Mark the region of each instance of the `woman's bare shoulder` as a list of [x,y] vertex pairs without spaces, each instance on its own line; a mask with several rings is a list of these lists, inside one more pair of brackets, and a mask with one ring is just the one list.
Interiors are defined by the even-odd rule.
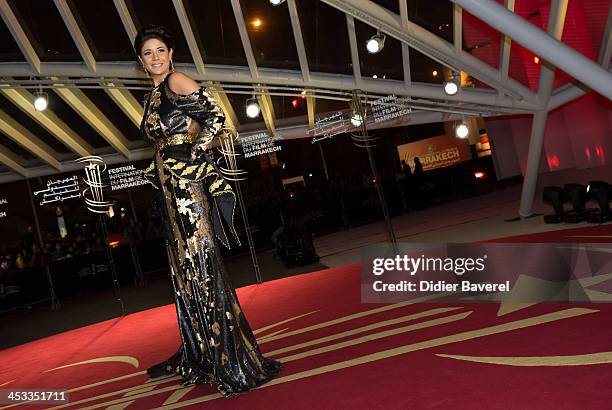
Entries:
[[199,89],[199,84],[188,76],[180,72],[175,72],[168,75],[168,85],[171,91],[177,94],[182,95],[187,95],[193,93]]

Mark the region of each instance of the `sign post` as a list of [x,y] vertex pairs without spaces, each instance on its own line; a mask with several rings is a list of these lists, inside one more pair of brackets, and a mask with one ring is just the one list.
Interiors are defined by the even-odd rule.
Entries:
[[[107,168],[102,158],[98,156],[89,156],[77,159],[76,161],[82,163],[88,163],[85,167],[86,177],[83,181],[89,186],[83,193],[87,207],[91,211],[98,214],[104,237],[105,248],[111,271],[116,298],[121,308],[122,315],[125,315],[125,309],[121,294],[121,291],[117,273],[115,266],[111,248],[108,242],[108,229],[106,224],[105,215],[108,215],[109,208],[113,202],[104,200],[103,188],[106,187],[102,179],[102,174]],[[86,197],[87,192],[91,197]]]
[[366,113],[357,90],[353,90],[353,105],[357,114],[362,118],[360,126],[362,134],[360,141],[363,142],[367,152],[373,176],[375,179],[375,185],[378,194],[390,241],[396,254],[398,253],[397,246],[397,240],[391,221],[390,216],[386,202],[378,176],[376,165],[374,159],[371,143],[368,134],[366,122]]
[[[43,241],[40,227],[36,208],[34,202],[31,185],[29,179],[26,179],[27,186],[34,218],[35,223],[38,235],[39,242],[41,253],[44,249],[44,245]],[[51,306],[52,310],[57,310],[61,308],[61,304],[59,300],[56,295],[52,278],[48,264],[46,264],[45,267],[47,278],[49,282],[49,289],[51,301]]]

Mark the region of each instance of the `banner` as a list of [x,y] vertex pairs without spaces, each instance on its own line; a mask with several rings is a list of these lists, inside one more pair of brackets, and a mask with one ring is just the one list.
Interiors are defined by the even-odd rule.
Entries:
[[112,191],[126,189],[140,186],[147,185],[148,181],[144,177],[145,170],[137,168],[132,164],[107,169],[110,181],[110,187]]
[[78,175],[74,174],[69,177],[57,179],[51,179],[46,182],[46,188],[44,189],[33,192],[34,196],[40,199],[39,205],[41,206],[60,203],[70,199],[82,197],[82,191],[81,189]]
[[309,130],[309,133],[314,134],[313,143],[326,138],[330,138],[336,135],[344,133],[348,131],[349,125],[348,119],[343,111],[339,111],[332,114],[327,113],[324,115],[317,116],[315,120],[314,128]]
[[410,114],[413,110],[409,107],[410,99],[408,98],[399,98],[394,95],[390,95],[376,100],[372,102],[372,115],[375,123],[382,123]]
[[424,171],[450,166],[469,160],[470,157],[466,143],[462,140],[448,135],[437,136],[423,140],[401,145],[397,147],[400,160],[405,160],[408,165],[414,170],[414,158],[418,157],[423,166]]
[[273,153],[281,150],[281,146],[276,145],[276,141],[283,139],[281,137],[267,135],[269,134],[265,131],[254,134],[239,136],[239,140],[242,146],[244,158],[248,158],[265,154]]

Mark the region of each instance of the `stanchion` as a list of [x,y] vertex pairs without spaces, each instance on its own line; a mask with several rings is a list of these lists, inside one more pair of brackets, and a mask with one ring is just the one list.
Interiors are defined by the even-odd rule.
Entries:
[[366,113],[357,90],[353,90],[352,94],[353,98],[353,104],[354,108],[361,119],[361,123],[360,126],[362,134],[362,141],[367,151],[370,165],[373,177],[375,180],[375,185],[378,195],[386,225],[389,239],[392,244],[394,252],[398,254],[398,248],[397,241],[384,195],[380,184],[380,180],[374,158],[372,147],[368,133],[366,122]]
[[116,299],[120,305],[121,309],[122,315],[125,315],[125,310],[123,301],[121,296],[121,292],[120,285],[118,279],[118,275],[116,270],[112,253],[112,249],[108,241],[108,231],[106,223],[104,214],[100,214],[99,218],[103,233],[104,237],[105,244],[105,248],[110,267],[112,277],[113,281],[114,292]]
[[243,198],[240,186],[240,182],[236,181],[235,186],[238,199],[241,210],[242,215],[249,248],[253,265],[256,281],[261,284],[263,281],[261,275],[260,268],[258,263],[258,259],[255,251],[255,247],[250,226],[248,219],[247,210],[243,200]]

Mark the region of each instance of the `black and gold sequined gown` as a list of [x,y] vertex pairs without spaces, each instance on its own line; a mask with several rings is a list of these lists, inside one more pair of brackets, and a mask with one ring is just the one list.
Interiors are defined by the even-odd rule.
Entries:
[[[250,327],[242,311],[234,289],[226,276],[218,247],[217,240],[229,247],[231,241],[238,241],[233,225],[235,197],[231,187],[224,179],[212,160],[202,147],[219,134],[224,122],[223,114],[210,94],[203,88],[189,95],[179,95],[170,90],[166,79],[153,89],[147,99],[141,130],[145,139],[155,147],[154,161],[145,174],[161,195],[161,209],[175,295],[179,327],[182,342],[177,352],[167,360],[149,369],[148,374],[152,377],[170,374],[182,375],[183,384],[207,383],[214,384],[223,395],[228,396],[249,390],[268,381],[281,371],[281,363],[263,357]],[[192,151],[198,157],[192,160]]]

